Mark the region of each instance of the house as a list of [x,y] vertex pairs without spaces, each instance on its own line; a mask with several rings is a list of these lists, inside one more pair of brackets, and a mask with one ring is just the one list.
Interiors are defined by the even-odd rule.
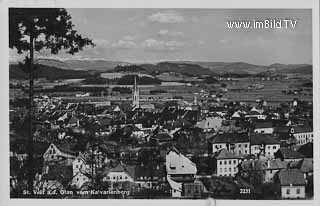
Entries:
[[300,153],[289,148],[281,148],[274,154],[275,158],[281,159],[281,160],[289,162],[294,161],[299,161],[304,159],[306,157]]
[[278,177],[281,189],[281,197],[285,199],[301,199],[305,198],[305,182],[303,173],[298,170],[294,170],[288,169],[290,170],[282,170],[278,173]]
[[167,174],[172,180],[177,181],[193,181],[197,171],[196,165],[189,159],[182,154],[177,150],[177,149],[173,148],[167,153],[166,158],[166,170]]
[[238,173],[238,165],[241,160],[240,157],[230,152],[225,149],[221,149],[213,155],[213,158],[215,171],[214,173],[218,176],[235,176],[236,173]]
[[228,151],[237,155],[249,155],[250,153],[250,144],[248,136],[246,133],[238,133],[235,132],[231,133],[220,133],[212,137],[209,143],[209,153],[213,154],[213,153],[217,152],[222,149],[227,149]]
[[135,166],[131,166],[122,164],[118,164],[116,167],[112,168],[105,168],[107,169],[103,172],[104,178],[103,176],[103,181],[118,182],[134,182],[135,176]]
[[73,160],[76,158],[77,152],[73,151],[65,146],[60,145],[52,143],[43,155],[44,162],[53,162],[66,161],[67,166],[68,165],[72,165]]
[[218,117],[206,117],[206,118],[196,123],[195,127],[201,128],[204,132],[208,132],[213,130],[214,131],[219,131],[219,130],[221,127],[223,120],[222,118]]
[[271,134],[274,132],[274,129],[271,121],[259,121],[255,122],[255,124],[254,133],[258,133]]
[[313,142],[313,129],[310,127],[306,125],[296,125],[291,127],[290,132],[292,134],[296,141],[297,145],[302,145],[311,142]]
[[280,142],[273,137],[273,136],[266,134],[256,133],[258,134],[252,134],[249,136],[250,142],[250,154],[256,155],[257,156],[262,155],[268,158],[274,158],[274,153],[278,151],[280,148]]
[[96,167],[92,166],[94,165],[89,163],[91,163],[90,160],[86,154],[80,153],[75,159],[72,163],[73,174],[72,185],[78,188],[80,188],[82,187],[84,183],[88,182],[92,179],[92,175],[95,175],[96,173]]
[[171,188],[171,191],[172,197],[181,197],[182,193],[183,182],[184,183],[190,183],[194,182],[197,171],[196,165],[189,159],[180,153],[177,149],[173,148],[166,154],[166,166],[167,180]]

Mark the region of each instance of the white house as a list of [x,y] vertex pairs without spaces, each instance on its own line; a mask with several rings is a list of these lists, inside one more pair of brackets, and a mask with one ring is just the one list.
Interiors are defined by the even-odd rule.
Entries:
[[108,169],[104,172],[105,176],[103,177],[103,181],[118,182],[134,182],[135,174],[135,170],[134,166],[130,166],[121,164],[119,164],[114,168]]
[[189,159],[183,155],[177,150],[174,148],[169,151],[166,156],[166,170],[168,175],[171,176],[177,176],[182,175],[180,176],[188,175],[193,176],[196,174],[197,170],[195,163],[194,163]]
[[196,165],[189,159],[183,155],[178,151],[174,148],[167,153],[166,158],[166,164],[167,180],[169,184],[171,187],[172,197],[181,197],[182,190],[182,186],[184,182],[193,182],[195,178],[197,171]]
[[285,199],[301,199],[305,198],[305,182],[303,173],[298,170],[281,170],[278,175],[281,189],[281,197]]
[[292,126],[290,130],[291,135],[292,134],[296,141],[297,145],[301,145],[305,144],[309,142],[313,142],[313,129],[311,127],[303,125],[299,125],[295,126]]
[[235,176],[236,173],[238,173],[238,165],[241,160],[238,156],[233,154],[225,149],[223,149],[219,151],[214,155],[214,163],[216,170],[215,169],[215,174],[218,176]]

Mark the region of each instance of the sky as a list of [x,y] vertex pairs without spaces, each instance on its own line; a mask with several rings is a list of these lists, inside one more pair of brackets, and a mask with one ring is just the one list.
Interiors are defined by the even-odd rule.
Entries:
[[[179,9],[98,9],[79,8],[67,10],[71,15],[76,30],[84,36],[91,38],[96,45],[93,49],[89,47],[73,56],[62,53],[56,56],[51,55],[44,51],[38,54],[39,57],[47,57],[61,59],[101,59],[139,63],[143,62],[176,61],[200,61],[245,62],[254,64],[265,65],[276,63],[290,64],[303,63],[312,64],[312,21],[311,10],[303,9]],[[226,21],[249,20],[267,20],[281,20],[285,19],[298,20],[295,28],[267,29],[229,29]],[[14,51],[10,51],[10,60],[17,57]]]

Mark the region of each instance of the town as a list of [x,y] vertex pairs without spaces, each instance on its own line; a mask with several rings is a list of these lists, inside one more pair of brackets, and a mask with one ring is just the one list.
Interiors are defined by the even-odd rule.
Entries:
[[[211,91],[199,83],[171,85],[149,89],[140,83],[144,80],[142,74],[137,72],[129,75],[130,77],[125,86],[120,86],[116,89],[101,87],[93,92],[89,89],[80,91],[56,84],[51,91],[43,84],[34,97],[33,137],[34,157],[34,194],[42,198],[65,198],[166,199],[173,198],[200,199],[210,197],[220,199],[313,199],[313,109],[312,100],[303,100],[293,94],[289,98],[271,102],[262,98],[242,102],[241,97],[232,99],[231,91],[241,95],[239,86],[236,91],[229,90],[235,83],[231,77],[214,80],[216,91]],[[21,81],[10,79],[10,187],[11,197],[21,197],[28,193],[26,185],[27,138],[24,132],[28,120],[25,102],[21,99],[23,93]],[[263,97],[263,82],[261,78],[257,81],[249,82],[246,91],[253,91]],[[161,73],[164,80],[170,77],[178,78],[174,73]],[[162,88],[176,87],[178,92],[166,92]],[[111,74],[105,73],[105,77],[120,78],[118,73]],[[270,84],[280,81],[277,77]],[[279,91],[279,95],[285,96],[284,92]],[[131,67],[127,65],[119,65],[124,68]]]

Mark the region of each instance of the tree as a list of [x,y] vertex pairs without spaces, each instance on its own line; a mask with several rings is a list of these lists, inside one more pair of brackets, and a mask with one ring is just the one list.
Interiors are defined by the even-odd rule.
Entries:
[[36,71],[36,64],[34,64],[34,52],[39,51],[44,49],[48,50],[53,54],[58,54],[59,51],[63,50],[72,55],[82,50],[85,46],[89,45],[94,46],[94,43],[89,38],[84,38],[74,30],[74,26],[71,20],[71,16],[67,13],[66,9],[58,8],[9,8],[9,48],[16,48],[18,53],[22,54],[23,52],[27,53],[24,62],[19,64],[23,70],[29,75],[29,111],[28,115],[29,117],[28,134],[29,138],[28,145],[28,189],[31,195],[33,192],[33,181],[34,177],[33,160],[33,136],[32,138],[33,131],[32,127],[33,113],[33,91],[34,75]]

